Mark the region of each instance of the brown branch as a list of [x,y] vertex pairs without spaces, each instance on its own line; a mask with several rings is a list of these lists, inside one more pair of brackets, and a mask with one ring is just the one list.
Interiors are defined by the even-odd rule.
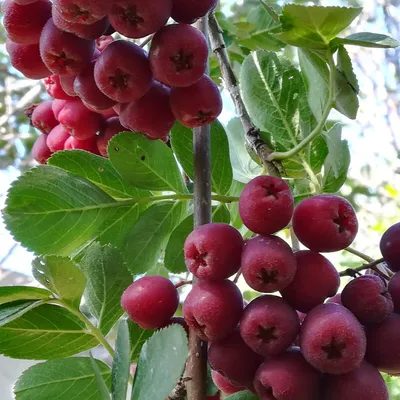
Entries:
[[208,18],[209,24],[209,37],[213,53],[217,56],[220,66],[222,77],[226,88],[229,92],[235,106],[236,112],[240,119],[245,133],[246,140],[251,148],[258,156],[270,175],[279,176],[284,173],[281,163],[276,161],[268,161],[268,156],[273,152],[264,141],[260,134],[260,130],[253,124],[247,111],[240,93],[238,82],[231,65],[223,36],[223,32],[214,14],[210,13]]
[[[194,169],[194,226],[195,228],[204,224],[210,223],[212,219],[211,200],[211,160],[210,129],[209,125],[193,129]],[[194,330],[190,329],[189,340],[189,355],[186,366],[185,373],[187,396],[187,400],[203,400],[206,398],[207,378],[207,343],[198,338]],[[196,22],[196,26],[207,38],[208,26],[207,16]],[[193,285],[197,284],[197,279],[193,278]]]
[[190,378],[181,378],[167,399],[168,400],[185,400],[187,391],[186,390],[186,385]]
[[349,268],[341,272],[340,275],[342,277],[349,276],[354,278],[361,274],[360,273],[368,269],[372,269],[374,272],[382,277],[387,280],[390,280],[390,277],[386,274],[378,269],[377,266],[385,261],[384,260],[383,258],[379,258],[381,259],[374,260],[366,264],[364,264],[357,268]]

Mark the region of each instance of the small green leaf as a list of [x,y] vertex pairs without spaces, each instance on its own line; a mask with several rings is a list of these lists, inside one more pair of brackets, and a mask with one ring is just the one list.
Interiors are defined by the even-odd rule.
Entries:
[[261,174],[262,168],[250,157],[246,148],[244,130],[239,118],[232,118],[228,124],[227,129],[229,143],[231,164],[233,168],[233,174],[234,180],[244,183],[248,183],[252,179]]
[[344,46],[339,46],[337,58],[337,69],[341,72],[355,92],[358,94],[360,90],[358,83],[357,78],[353,70],[352,62],[350,57],[347,51]]
[[176,324],[174,324],[169,327],[155,332],[142,348],[136,372],[135,380],[132,395],[132,400],[165,400],[173,389],[181,376],[183,371],[188,354],[187,343],[187,335],[183,328]]
[[127,392],[130,373],[130,366],[131,362],[130,355],[130,341],[128,324],[126,320],[121,320],[119,325],[115,349],[115,354],[113,362],[112,377],[112,400],[126,400],[127,396]]
[[357,94],[353,87],[349,82],[346,75],[341,71],[336,68],[335,71],[335,107],[337,111],[344,115],[353,120],[356,119],[357,114],[359,106],[359,102]]
[[[228,192],[232,182],[232,167],[229,158],[229,148],[227,136],[225,130],[219,121],[215,121],[211,125],[210,129],[211,163],[212,187],[215,192],[223,195]],[[193,133],[191,129],[185,127],[176,122],[171,132],[171,145],[183,169],[190,178],[194,181],[193,140]]]
[[52,293],[44,289],[26,286],[4,286],[0,288],[0,305],[7,303],[12,302],[19,300],[37,300],[46,299],[50,297]]
[[0,327],[18,318],[30,310],[40,305],[42,301],[34,300],[18,300],[0,305]]
[[285,45],[284,43],[275,36],[267,32],[257,32],[252,34],[247,38],[236,39],[236,42],[239,46],[243,46],[251,50],[258,50],[260,49],[265,50],[278,51],[282,49]]
[[32,360],[41,360],[67,357],[95,347],[98,343],[97,339],[88,331],[85,325],[75,316],[64,308],[58,306],[45,304],[32,309],[25,313],[23,315],[0,328],[0,353],[8,357]]
[[362,10],[360,7],[336,7],[314,6],[308,6],[293,4],[286,4],[283,8],[280,20],[282,27],[282,33],[276,35],[279,39],[294,46],[318,49],[327,47],[332,39],[349,26]]
[[178,166],[171,150],[167,145],[159,140],[149,140],[141,135],[130,132],[123,132],[113,137],[109,144],[109,157],[112,164],[122,177],[135,186],[139,188],[155,191],[174,191],[180,193],[185,192],[185,188],[183,182]]
[[279,27],[280,25],[279,15],[275,10],[276,8],[281,6],[274,4],[274,9],[273,7],[262,0],[260,0],[260,2],[262,6],[267,12],[273,20],[274,21],[276,22]]
[[225,400],[258,400],[258,397],[248,391],[241,391],[243,392],[238,392],[225,398]]
[[37,258],[32,262],[32,272],[35,279],[50,290],[60,298],[78,310],[81,299],[86,283],[86,279],[84,275],[74,262],[68,258],[52,256],[47,256],[49,257]]
[[184,216],[186,211],[186,202],[174,202],[164,201],[155,203],[142,214],[133,228],[128,238],[124,252],[124,258],[130,271],[134,274],[141,274],[147,272],[155,265],[166,245],[170,235],[175,228]]
[[355,45],[364,47],[381,48],[395,48],[399,46],[399,42],[396,40],[386,35],[368,32],[358,32],[350,35],[344,38],[337,38],[332,41],[333,46],[342,44],[343,45]]
[[309,158],[308,162],[314,173],[319,173],[323,167],[324,163],[329,151],[326,140],[324,136],[320,135],[320,136],[313,140],[309,146],[308,156]]
[[130,347],[131,349],[130,354],[130,358],[132,362],[137,362],[142,348],[145,342],[151,337],[154,332],[150,330],[146,330],[140,327],[129,319],[128,324],[130,340]]
[[301,201],[309,197],[317,194],[316,190],[313,184],[307,179],[294,179],[289,181],[288,182],[288,183],[291,189],[295,202],[295,204],[297,204]]
[[120,251],[108,245],[103,247],[98,243],[93,243],[85,252],[83,257],[80,263],[80,267],[86,276],[87,282],[85,293],[86,302],[92,315],[96,317],[99,327],[103,334],[107,334],[122,315],[123,311],[120,305],[121,297],[124,291],[132,282],[132,277],[125,264]]
[[346,180],[349,166],[350,166],[350,153],[347,140],[341,140],[342,128],[340,124],[335,124],[328,133],[325,134],[328,146],[329,152],[324,165],[324,170],[322,190],[326,193],[334,193],[339,190]]
[[[89,357],[73,357],[47,361],[33,366],[22,373],[14,387],[15,400],[31,400],[35,399],[39,400],[50,399],[65,400],[80,399],[103,400],[98,390],[91,361]],[[111,372],[108,366],[102,362],[96,359],[96,363],[102,377],[109,387],[111,379]]]
[[105,382],[103,378],[99,367],[92,355],[90,353],[90,359],[92,366],[92,367],[94,374],[97,387],[97,390],[100,396],[101,400],[110,400],[110,394]]
[[67,256],[84,245],[85,242],[91,238],[103,223],[114,211],[113,207],[119,205],[111,197],[87,180],[56,167],[48,166],[40,166],[26,172],[15,181],[9,191],[6,206],[3,212],[7,228],[11,232],[15,239],[28,249],[43,255],[52,254]]
[[114,168],[109,160],[86,151],[76,150],[70,150],[66,151],[59,151],[53,154],[49,160],[49,164],[58,167],[87,179],[113,197],[117,199],[123,199],[135,197],[146,197],[150,195],[147,191],[140,190],[126,182]]
[[[165,251],[164,264],[167,270],[173,273],[182,273],[187,271],[184,258],[184,243],[187,237],[193,230],[194,222],[192,214],[186,218],[175,228],[170,237]],[[230,220],[230,212],[224,204],[220,204],[218,207],[214,207],[212,217],[213,222],[223,222],[229,224]]]
[[[243,226],[242,220],[241,220],[239,212],[239,204],[238,202],[234,202],[230,204],[229,203],[228,207],[231,217],[231,224],[237,229],[241,229]],[[240,196],[245,186],[245,184],[241,182],[234,180],[233,184],[229,193],[229,195],[234,196]]]

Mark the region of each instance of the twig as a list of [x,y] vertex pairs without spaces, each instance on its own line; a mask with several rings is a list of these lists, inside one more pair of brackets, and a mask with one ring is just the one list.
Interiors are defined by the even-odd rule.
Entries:
[[167,400],[185,400],[186,396],[186,383],[191,379],[189,378],[181,378],[171,393]]
[[374,262],[374,259],[367,255],[355,249],[348,247],[349,248],[345,248],[344,250],[352,254],[357,256],[362,259],[370,263]]
[[340,273],[340,276],[343,277],[347,276],[354,277],[359,276],[360,272],[368,269],[372,269],[380,275],[385,277],[385,279],[390,279],[389,277],[377,268],[376,267],[383,262],[384,262],[384,258],[379,258],[381,259],[374,260],[366,264],[364,264],[357,268],[349,268],[345,270]]
[[143,48],[144,47],[153,39],[154,35],[153,33],[152,35],[150,35],[142,41],[139,45],[139,47]]
[[[210,130],[210,126],[205,126],[193,129],[194,162],[194,226],[197,227],[212,221],[211,198],[211,161]],[[189,341],[189,355],[186,366],[185,373],[187,396],[188,400],[204,400],[206,396],[207,376],[207,343],[198,338],[193,330],[190,328]],[[207,16],[196,22],[196,27],[207,37],[208,26]],[[193,278],[193,284],[195,286],[197,279]]]
[[179,282],[175,284],[175,288],[177,289],[188,284],[192,284],[194,282],[191,280],[183,280],[179,281]]
[[236,284],[237,283],[239,279],[242,274],[242,273],[241,269],[240,269],[235,276],[233,280],[233,282]]
[[235,106],[236,112],[240,119],[245,133],[245,138],[252,149],[258,156],[270,175],[276,176],[280,176],[284,171],[280,162],[267,160],[272,151],[267,145],[261,137],[259,129],[253,124],[247,111],[240,93],[238,82],[231,65],[223,36],[223,32],[214,14],[210,13],[208,18],[209,24],[209,37],[212,51],[216,54],[220,65],[222,77],[226,88],[229,92]]

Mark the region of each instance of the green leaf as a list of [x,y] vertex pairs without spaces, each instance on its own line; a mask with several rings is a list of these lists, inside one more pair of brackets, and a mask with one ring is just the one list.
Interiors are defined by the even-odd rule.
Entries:
[[0,327],[18,318],[30,310],[40,305],[42,301],[34,300],[18,300],[0,305]]
[[132,395],[132,400],[165,400],[173,389],[178,381],[182,374],[188,353],[187,344],[187,335],[183,328],[176,324],[174,324],[169,327],[155,332],[142,348],[136,373]]
[[335,124],[325,136],[327,141],[329,152],[324,165],[324,170],[322,190],[326,193],[334,193],[339,190],[346,180],[348,171],[350,164],[350,153],[347,140],[341,140],[342,128],[340,124]]
[[337,38],[332,41],[333,46],[342,44],[343,45],[355,45],[364,47],[381,48],[395,48],[399,46],[399,42],[396,40],[386,35],[368,32],[358,32],[350,35],[344,38]]
[[238,392],[225,398],[225,400],[258,400],[258,397],[248,391],[241,391],[243,392]]
[[99,367],[96,362],[97,360],[94,359],[90,353],[90,358],[97,386],[97,390],[100,395],[101,399],[102,400],[110,400],[110,394],[105,382],[101,374],[101,372]]
[[309,197],[317,194],[316,190],[313,184],[307,179],[294,179],[289,181],[288,182],[288,183],[291,189],[295,202],[295,204],[297,204],[301,201]]
[[120,305],[121,297],[124,291],[132,282],[132,277],[127,269],[120,251],[108,245],[102,246],[98,243],[93,243],[85,252],[80,264],[80,268],[86,276],[87,282],[85,293],[86,302],[92,315],[96,317],[99,327],[103,334],[107,334],[114,325],[123,314],[123,310]]
[[7,303],[12,302],[19,300],[37,300],[46,299],[50,297],[52,293],[44,289],[26,286],[4,286],[0,288],[0,305]]
[[328,146],[326,140],[324,136],[321,135],[314,139],[309,146],[308,156],[309,158],[308,162],[314,173],[319,173],[323,167],[324,163],[329,151]]
[[[186,218],[175,228],[170,237],[165,251],[164,264],[166,269],[171,272],[176,274],[186,272],[187,270],[184,258],[184,243],[187,237],[193,230],[194,222],[192,214]],[[220,204],[218,207],[214,207],[212,218],[213,222],[223,222],[229,224],[230,220],[230,212],[224,204]]]
[[[210,130],[211,152],[211,169],[212,187],[215,192],[223,195],[228,192],[232,182],[232,167],[229,158],[229,148],[227,136],[224,128],[218,120],[211,124]],[[194,181],[193,139],[193,133],[191,129],[185,127],[176,122],[171,132],[171,144],[172,148],[184,170],[189,177]]]
[[313,6],[308,6],[293,4],[286,4],[283,8],[280,21],[282,25],[282,33],[276,35],[279,39],[294,46],[318,49],[327,47],[332,39],[349,26],[362,10],[360,7],[335,7]]
[[358,98],[357,93],[347,79],[347,76],[343,72],[336,68],[335,69],[335,107],[337,111],[344,115],[353,120],[356,119],[357,114],[359,106],[359,102]]
[[49,164],[60,168],[87,179],[107,193],[111,196],[117,199],[125,199],[135,197],[149,197],[149,192],[138,189],[130,184],[119,175],[108,159],[93,154],[86,151],[76,150],[69,150],[67,151],[59,151],[53,154],[49,160]]
[[126,400],[127,396],[127,392],[130,373],[130,366],[131,362],[130,355],[130,341],[128,324],[126,320],[121,320],[119,325],[115,348],[115,354],[113,362],[112,377],[112,400]]
[[207,366],[207,388],[206,395],[209,396],[215,396],[219,391],[219,389],[215,384],[212,378],[212,372],[211,368],[208,363]]
[[131,362],[137,362],[142,348],[145,342],[151,337],[154,332],[150,330],[146,330],[142,328],[138,325],[129,320],[128,323],[129,332],[130,340],[130,356]]
[[0,353],[8,357],[32,360],[40,360],[67,357],[95,347],[98,343],[97,339],[88,331],[84,323],[64,308],[58,306],[45,304],[30,310],[18,318],[0,328]]
[[315,53],[308,49],[299,49],[298,53],[301,70],[304,78],[307,91],[307,96],[309,105],[315,117],[320,120],[329,97],[329,70],[326,62]]
[[[231,224],[237,229],[241,229],[243,226],[242,220],[241,220],[239,212],[239,204],[238,202],[234,202],[227,205],[230,212],[231,218]],[[234,196],[240,196],[245,186],[245,184],[241,182],[237,181],[234,180],[233,184],[229,193],[229,195]]]
[[87,180],[56,167],[48,166],[39,166],[25,173],[15,181],[9,191],[4,212],[4,218],[7,228],[12,234],[15,240],[20,242],[30,250],[43,255],[52,254],[66,256],[80,247],[95,234],[104,221],[114,211],[113,207],[119,205],[112,198]]
[[32,262],[32,273],[36,280],[66,302],[78,310],[81,299],[86,283],[86,278],[82,272],[73,261],[68,258],[53,256],[47,256],[49,257],[37,258]]
[[[87,357],[74,357],[47,361],[33,366],[26,370],[19,378],[14,387],[15,400],[31,400],[35,399],[40,400],[49,399],[66,400],[79,399],[102,400],[101,394],[98,392],[91,360]],[[111,379],[111,372],[108,366],[103,362],[96,360],[96,364],[100,371],[100,373],[109,387]]]
[[360,90],[358,83],[357,78],[353,70],[352,62],[350,57],[347,51],[344,46],[339,46],[337,58],[337,69],[341,72],[355,92],[358,94]]
[[244,183],[248,183],[252,179],[261,174],[262,169],[249,155],[246,149],[245,142],[244,130],[239,118],[232,118],[228,124],[227,129],[229,143],[231,164],[233,168],[233,174],[234,180]]
[[131,183],[138,188],[156,191],[173,191],[181,193],[186,191],[179,169],[172,152],[168,146],[159,140],[150,140],[139,134],[128,132],[123,132],[113,137],[110,142],[108,148],[110,161],[114,167],[124,179]]
[[258,32],[253,34],[246,38],[237,39],[236,42],[238,45],[243,46],[251,50],[258,50],[260,49],[265,50],[278,51],[282,49],[285,45],[284,43],[273,35],[267,32]]
[[130,271],[135,275],[144,273],[151,269],[156,263],[165,247],[172,232],[184,216],[186,209],[186,202],[174,202],[164,201],[155,203],[142,214],[133,228],[128,238],[124,252],[124,258]]

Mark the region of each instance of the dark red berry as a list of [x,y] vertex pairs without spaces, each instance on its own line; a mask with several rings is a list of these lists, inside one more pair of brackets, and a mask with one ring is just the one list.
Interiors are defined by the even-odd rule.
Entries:
[[60,124],[58,124],[48,135],[46,143],[49,149],[53,152],[64,150],[65,143],[70,136],[69,132]]
[[82,150],[87,151],[94,154],[98,154],[97,148],[96,145],[96,137],[92,137],[88,139],[83,140],[79,140],[76,138],[72,136],[70,136],[66,141],[64,145],[64,150]]
[[241,194],[239,201],[239,210],[240,216],[245,226],[252,231],[259,234],[266,235],[272,234],[281,230],[287,226],[292,216],[294,208],[294,200],[289,187],[283,179],[271,176],[260,176],[253,179],[246,185]]
[[333,303],[327,303],[316,307],[308,313],[301,327],[300,334],[300,347],[306,360],[319,371],[332,374],[341,374],[349,372],[359,367],[364,357],[366,348],[366,337],[362,326],[351,312],[344,307]]
[[39,163],[42,164],[46,164],[49,157],[50,157],[52,153],[49,148],[48,148],[46,143],[47,135],[41,134],[40,134],[38,138],[36,140],[33,146],[32,151],[32,155],[35,160]]
[[60,112],[64,107],[67,104],[68,100],[54,99],[52,103],[52,108],[55,118],[58,120]]
[[332,252],[341,250],[347,247],[353,242],[358,230],[358,221],[354,210],[350,203],[344,198],[334,195],[328,195],[324,194],[308,198],[299,203],[294,212],[293,219],[293,229],[300,242],[311,250],[318,252]]
[[270,295],[265,295],[255,299],[245,308],[240,323],[240,332],[243,339],[250,348],[257,353],[264,356],[275,356],[283,352],[292,345],[299,332],[300,326],[299,318],[295,310],[288,305],[282,298]]
[[185,24],[175,24],[166,26],[157,32],[152,41],[149,56],[152,70],[156,79],[161,82],[169,86],[188,86],[192,85],[202,77],[206,70],[208,55],[208,48],[207,43],[203,34],[195,28]]
[[185,300],[183,306],[183,315],[189,327],[195,331],[197,335],[204,340],[214,340],[221,339],[229,335],[235,328],[240,320],[243,309],[243,299],[240,291],[233,282],[226,280],[220,281],[201,281],[195,285]]
[[200,279],[215,280],[219,280],[228,278],[237,272],[240,268],[241,258],[244,242],[240,232],[228,224],[220,223],[210,223],[199,227],[189,234],[185,242],[184,248],[185,262],[190,272]]
[[112,41],[113,43],[114,39],[111,35],[104,35],[96,39],[95,44],[96,42],[96,49],[100,51],[101,53]]
[[344,305],[342,303],[341,297],[341,293],[339,293],[331,297],[326,300],[326,303],[335,303],[340,305]]
[[383,257],[391,270],[395,271],[400,271],[400,223],[396,223],[386,230],[382,237],[380,241],[380,249]]
[[296,260],[290,247],[285,241],[278,237],[270,235],[268,236],[260,236],[249,240],[245,246],[242,256],[242,270],[243,276],[249,286],[255,290],[260,292],[271,293],[282,289],[289,285],[296,273]]
[[73,23],[77,23],[90,25],[100,20],[105,17],[108,11],[109,1],[107,0],[53,0],[54,5],[60,13],[65,20]]
[[42,132],[42,133],[47,134],[58,124],[58,122],[55,117],[52,108],[52,101],[47,101],[38,105],[34,110],[31,116],[31,122],[34,127]]
[[227,378],[220,374],[219,372],[212,370],[211,374],[214,384],[224,393],[228,395],[234,394],[235,393],[246,390],[246,387],[242,386],[236,386],[230,382]]
[[59,80],[61,87],[65,93],[69,96],[74,97],[78,96],[77,95],[74,89],[74,83],[76,76],[75,76],[64,75],[59,77]]
[[340,285],[340,277],[338,272],[328,259],[318,253],[307,250],[295,252],[295,256],[297,263],[297,269],[293,281],[280,292],[282,296],[291,306],[300,311],[306,313],[318,305],[323,303],[327,298],[335,295]]
[[181,23],[191,24],[200,18],[204,16],[210,11],[217,5],[217,0],[193,0],[189,1],[185,0],[172,0],[172,17],[176,22]]
[[392,299],[394,306],[394,312],[399,313],[400,313],[400,273],[396,273],[391,279],[389,282],[388,286],[388,290],[392,298]]
[[97,147],[100,154],[104,157],[108,157],[107,148],[108,144],[112,137],[121,132],[127,131],[121,124],[118,117],[113,117],[106,120],[100,135],[96,138]]
[[64,90],[61,84],[60,77],[57,75],[50,75],[43,80],[44,85],[46,90],[49,95],[56,99],[67,100],[74,100],[74,98],[67,94]]
[[123,294],[121,300],[121,304],[123,308],[128,314],[131,319],[140,326],[145,329],[157,329],[164,325],[174,314],[179,304],[179,295],[174,285],[166,278],[159,276],[147,276],[137,280],[128,287]]

